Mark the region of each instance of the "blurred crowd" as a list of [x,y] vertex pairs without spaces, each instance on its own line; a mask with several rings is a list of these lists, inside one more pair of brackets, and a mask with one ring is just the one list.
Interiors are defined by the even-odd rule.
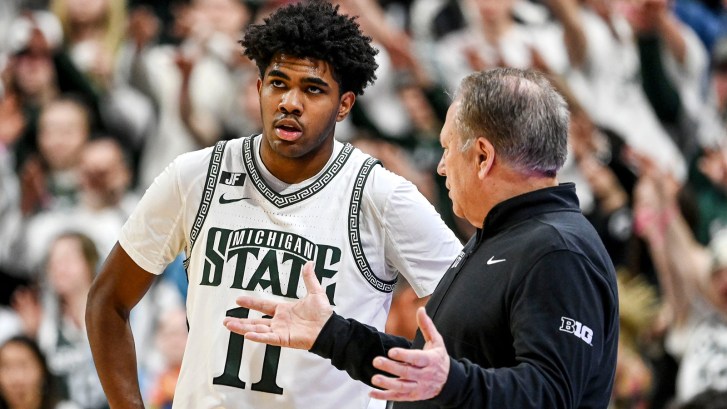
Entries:
[[[336,137],[380,158],[386,167],[414,182],[463,241],[473,232],[452,213],[443,178],[435,173],[441,153],[438,136],[453,90],[468,72],[499,66],[537,69],[549,75],[571,107],[570,154],[559,181],[576,183],[581,207],[603,239],[620,276],[621,339],[612,408],[727,408],[727,1],[701,0],[333,0],[358,20],[379,50],[377,80],[358,100],[351,115],[337,127]],[[242,55],[238,42],[243,30],[289,0],[3,0],[0,4],[0,408],[107,408],[83,327],[86,296],[96,271],[114,244],[123,222],[154,178],[176,155],[260,131],[256,67]],[[180,260],[170,265],[132,314],[143,394],[150,408],[169,408],[186,340],[186,276]],[[397,289],[387,330],[410,338],[416,329],[413,310],[421,303],[403,281]]]

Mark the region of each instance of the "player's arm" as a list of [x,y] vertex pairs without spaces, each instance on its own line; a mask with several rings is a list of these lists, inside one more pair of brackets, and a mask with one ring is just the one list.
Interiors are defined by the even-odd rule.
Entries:
[[117,243],[111,252],[94,282],[89,293],[86,312],[86,323],[88,336],[95,364],[105,393],[112,408],[144,408],[138,380],[134,342],[129,323],[130,311],[149,289],[155,276],[141,268],[133,261],[122,247]]

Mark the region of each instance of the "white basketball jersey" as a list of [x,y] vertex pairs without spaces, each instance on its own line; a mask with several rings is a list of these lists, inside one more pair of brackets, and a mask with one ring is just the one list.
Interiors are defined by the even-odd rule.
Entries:
[[282,195],[272,190],[262,178],[255,159],[254,137],[218,143],[213,150],[200,205],[189,235],[187,268],[189,283],[187,306],[190,332],[182,369],[174,400],[174,409],[235,408],[263,409],[268,408],[366,408],[368,403],[368,387],[333,367],[330,362],[308,352],[253,343],[227,330],[222,324],[224,316],[253,317],[261,314],[236,306],[235,298],[244,294],[282,301],[295,301],[307,294],[301,276],[302,266],[309,260],[314,261],[316,274],[337,313],[383,329],[396,277],[386,277],[383,236],[366,238],[363,245],[358,227],[363,189],[370,171],[379,162],[346,144],[316,180],[292,194]]

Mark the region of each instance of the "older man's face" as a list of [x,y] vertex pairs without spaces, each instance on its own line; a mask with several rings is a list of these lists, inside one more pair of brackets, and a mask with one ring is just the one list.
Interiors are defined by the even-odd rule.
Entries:
[[446,186],[449,191],[449,196],[453,203],[453,210],[456,215],[465,219],[475,227],[482,227],[483,222],[477,211],[479,201],[474,189],[477,182],[477,171],[472,146],[462,152],[463,141],[462,137],[458,132],[455,125],[456,112],[459,106],[459,101],[455,101],[450,107],[440,135],[440,142],[444,150],[442,157],[438,165],[437,172],[441,175],[446,177]]

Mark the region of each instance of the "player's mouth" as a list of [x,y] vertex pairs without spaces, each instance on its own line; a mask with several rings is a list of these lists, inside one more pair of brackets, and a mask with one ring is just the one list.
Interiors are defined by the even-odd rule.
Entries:
[[287,141],[295,141],[302,137],[303,133],[301,125],[293,119],[286,118],[278,121],[274,124],[275,134],[281,139]]

